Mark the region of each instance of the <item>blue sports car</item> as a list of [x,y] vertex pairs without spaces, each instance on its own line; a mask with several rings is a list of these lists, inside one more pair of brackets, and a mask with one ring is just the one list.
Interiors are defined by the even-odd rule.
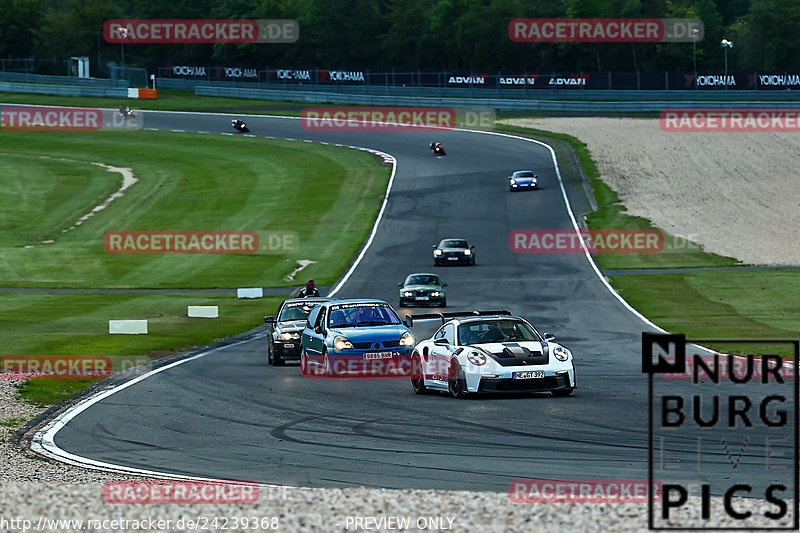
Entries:
[[515,172],[510,176],[508,176],[509,184],[509,191],[515,191],[538,188],[538,175],[529,170],[520,170]]
[[324,302],[313,309],[310,313],[301,337],[301,373],[306,376],[373,377],[409,376],[412,350],[415,344],[414,336],[390,305],[382,300],[370,299],[348,299]]

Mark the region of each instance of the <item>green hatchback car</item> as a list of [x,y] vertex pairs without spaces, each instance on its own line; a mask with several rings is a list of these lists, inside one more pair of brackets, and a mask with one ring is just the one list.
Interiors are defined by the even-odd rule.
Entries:
[[423,306],[446,307],[446,297],[445,288],[448,284],[442,282],[438,275],[429,273],[415,273],[407,276],[403,283],[397,283],[400,288],[399,295],[399,307]]

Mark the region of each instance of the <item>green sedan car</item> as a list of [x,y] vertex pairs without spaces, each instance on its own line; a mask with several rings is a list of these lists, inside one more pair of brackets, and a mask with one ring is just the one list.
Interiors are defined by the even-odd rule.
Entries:
[[444,287],[448,284],[442,282],[438,275],[429,273],[416,273],[408,275],[404,283],[397,283],[400,288],[399,295],[399,307],[407,307],[415,305],[420,306],[446,307],[446,296]]

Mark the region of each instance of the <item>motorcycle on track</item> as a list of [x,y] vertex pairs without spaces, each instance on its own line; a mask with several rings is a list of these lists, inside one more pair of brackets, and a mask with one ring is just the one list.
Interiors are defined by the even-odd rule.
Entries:
[[242,121],[237,119],[238,120],[232,120],[231,123],[232,127],[238,132],[243,133],[249,133],[250,130],[247,127],[246,123]]
[[437,142],[432,142],[429,147],[432,151],[434,156],[442,156],[446,155],[441,143]]
[[126,120],[135,118],[134,112],[130,106],[120,106],[119,111],[122,119]]

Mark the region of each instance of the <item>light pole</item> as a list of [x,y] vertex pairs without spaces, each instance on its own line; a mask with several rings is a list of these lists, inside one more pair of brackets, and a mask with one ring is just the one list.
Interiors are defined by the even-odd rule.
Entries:
[[101,45],[101,39],[102,31],[98,31],[96,35],[97,39],[98,57],[98,63],[97,70],[95,76],[100,78],[101,74],[100,73],[102,68]]
[[699,31],[697,27],[692,28],[693,42],[693,53],[694,75],[694,81],[695,89],[697,89],[697,73],[696,50],[696,42]]
[[725,56],[725,79],[724,77],[725,85],[725,90],[728,91],[728,79],[727,81],[728,73],[728,66],[727,57],[728,49],[733,47],[733,42],[724,38],[723,38],[720,45],[724,48]]
[[119,32],[120,31],[122,38],[121,42],[120,40],[121,48],[121,64],[123,68],[125,67],[124,50],[124,40],[127,36],[128,30],[127,28],[120,28]]

